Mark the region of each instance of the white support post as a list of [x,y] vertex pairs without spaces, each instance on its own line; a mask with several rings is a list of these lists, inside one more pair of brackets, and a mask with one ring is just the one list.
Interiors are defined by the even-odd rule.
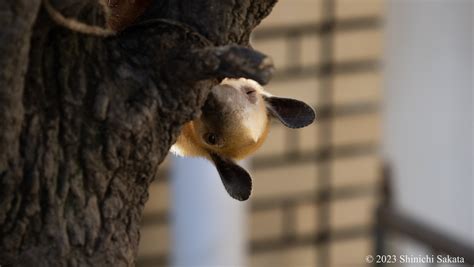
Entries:
[[172,227],[173,245],[172,258],[173,266],[182,267],[215,267],[219,266],[234,267],[246,266],[246,204],[233,199],[226,192],[215,167],[211,163],[199,158],[180,158],[174,157],[172,163],[172,173],[171,177],[172,191]]

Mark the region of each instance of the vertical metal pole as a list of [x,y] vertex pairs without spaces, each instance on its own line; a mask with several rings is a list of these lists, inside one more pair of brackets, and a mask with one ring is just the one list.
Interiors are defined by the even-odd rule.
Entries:
[[[375,230],[374,235],[375,239],[374,245],[375,247],[373,256],[375,259],[376,255],[387,255],[388,253],[386,246],[387,234],[388,230],[384,223],[387,218],[384,217],[384,211],[392,209],[392,198],[391,175],[392,175],[390,167],[387,162],[383,167],[381,177],[379,188],[379,205],[376,210],[375,219]],[[374,266],[380,266],[382,267],[386,265],[385,263],[377,263],[374,259]]]

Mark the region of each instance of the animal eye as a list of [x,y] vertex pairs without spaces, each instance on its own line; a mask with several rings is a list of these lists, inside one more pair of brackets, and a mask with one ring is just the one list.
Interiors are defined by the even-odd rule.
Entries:
[[243,87],[242,90],[248,95],[256,94],[256,90],[250,87]]
[[204,138],[206,142],[210,145],[216,145],[218,140],[217,139],[217,135],[213,133],[209,133],[205,134]]
[[246,94],[247,98],[251,103],[255,104],[257,101],[257,92],[254,88],[248,87],[243,87],[241,90]]

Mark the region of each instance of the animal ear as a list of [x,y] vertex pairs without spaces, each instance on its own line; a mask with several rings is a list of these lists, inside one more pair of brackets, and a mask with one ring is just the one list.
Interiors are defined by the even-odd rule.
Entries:
[[232,198],[242,201],[247,200],[251,193],[252,186],[252,182],[251,177],[247,171],[241,167],[231,160],[222,157],[216,154],[211,154],[212,161],[213,161],[217,169],[226,190]]
[[284,98],[269,96],[264,97],[266,103],[267,109],[272,116],[276,118],[282,123],[286,126],[290,128],[301,128],[307,126],[313,122],[315,118],[315,112],[310,106],[303,102],[298,100],[288,98]]

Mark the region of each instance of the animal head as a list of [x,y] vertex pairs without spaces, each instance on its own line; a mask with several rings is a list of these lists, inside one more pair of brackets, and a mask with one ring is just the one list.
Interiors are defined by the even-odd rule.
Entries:
[[302,128],[314,122],[315,114],[312,108],[303,102],[288,98],[275,97],[265,91],[261,85],[252,80],[242,78],[238,79],[225,79],[218,85],[212,88],[204,106],[200,117],[186,124],[172,149],[176,154],[184,156],[197,156],[204,157],[212,161],[216,167],[227,191],[234,199],[245,200],[250,196],[252,184],[250,175],[243,168],[236,164],[235,160],[241,159],[255,152],[263,143],[269,131],[271,119],[276,119],[289,128]]

